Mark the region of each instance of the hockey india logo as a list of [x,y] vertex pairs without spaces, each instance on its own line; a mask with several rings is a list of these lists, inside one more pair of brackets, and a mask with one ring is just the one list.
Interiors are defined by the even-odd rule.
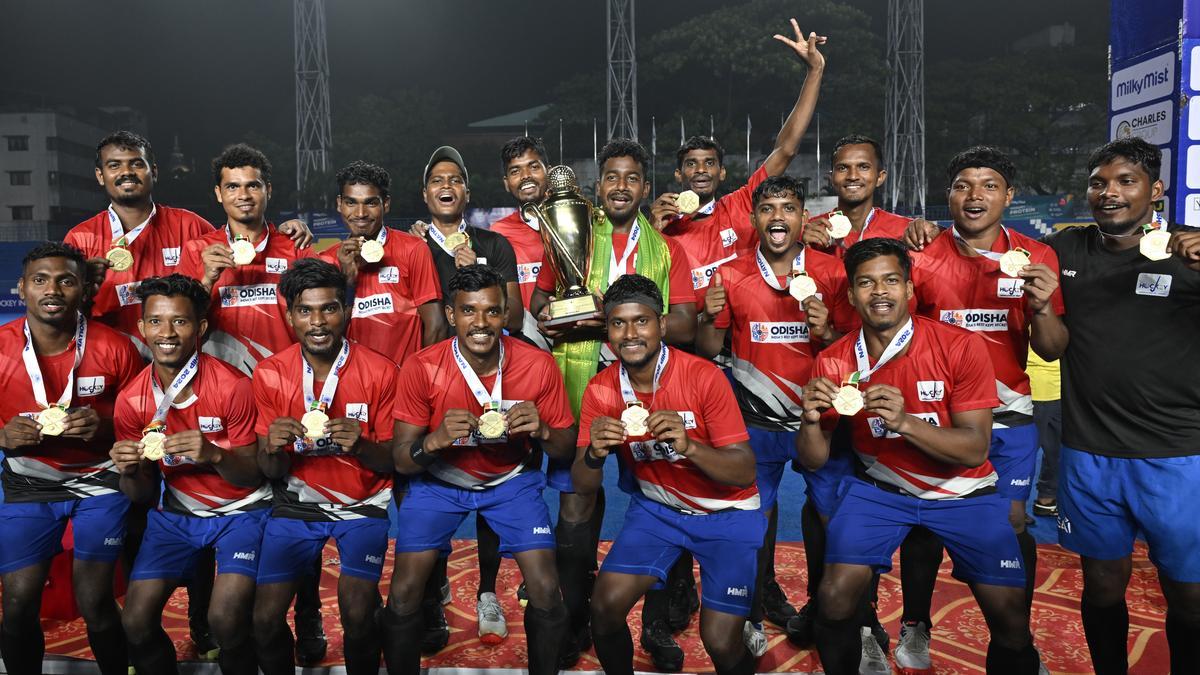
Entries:
[[769,336],[769,329],[766,324],[757,322],[751,323],[751,339],[755,342],[759,342],[766,341]]

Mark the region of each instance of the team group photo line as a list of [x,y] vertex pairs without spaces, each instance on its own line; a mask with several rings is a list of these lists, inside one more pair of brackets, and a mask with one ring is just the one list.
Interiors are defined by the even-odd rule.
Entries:
[[[17,287],[25,316],[0,327],[2,489],[0,509],[1,653],[8,674],[41,674],[47,645],[38,616],[45,585],[68,523],[73,527],[72,589],[100,673],[178,673],[176,646],[163,627],[165,606],[179,587],[186,587],[190,640],[226,674],[288,674],[327,655],[318,585],[326,543],[337,544],[336,599],[347,673],[421,673],[423,656],[446,647],[451,538],[473,511],[478,534],[477,637],[488,646],[510,638],[495,579],[504,556],[518,565],[527,671],[540,674],[572,668],[591,649],[606,673],[634,673],[634,643],[628,616],[643,598],[640,643],[661,672],[680,671],[685,657],[674,636],[698,613],[699,636],[717,674],[751,674],[767,648],[764,620],[780,627],[796,650],[813,647],[828,674],[932,672],[930,608],[944,551],[987,622],[986,672],[1027,675],[1046,672],[1029,626],[1038,551],[1025,514],[1038,471],[1058,488],[1036,498],[1035,513],[1056,517],[1060,545],[1078,555],[1084,581],[1078,609],[1095,673],[1127,673],[1128,587],[1135,539],[1144,539],[1166,601],[1171,672],[1200,674],[1200,385],[1200,232],[1163,219],[1162,151],[1137,137],[1111,141],[1090,154],[1084,191],[1093,222],[1034,239],[1002,224],[1020,167],[997,146],[964,147],[930,183],[948,197],[949,227],[877,207],[889,157],[865,134],[841,137],[823,169],[838,203],[829,213],[809,213],[804,184],[786,174],[815,111],[825,71],[824,38],[792,24],[776,41],[806,68],[771,151],[743,185],[725,185],[725,149],[711,136],[687,137],[677,150],[673,191],[651,194],[651,154],[635,140],[613,138],[597,150],[595,186],[550,161],[540,138],[514,137],[496,153],[515,212],[483,228],[466,225],[472,177],[459,151],[434,141],[422,176],[392,176],[368,157],[340,168],[330,189],[347,235],[319,252],[304,221],[272,222],[272,162],[257,148],[235,142],[211,161],[213,195],[227,219],[218,225],[153,199],[159,168],[147,139],[118,129],[95,143],[95,178],[110,205],[66,234],[25,251]],[[801,501],[808,597],[789,600],[774,575],[778,504]],[[1040,438],[1030,373],[1061,363],[1061,447]],[[905,612],[896,636],[879,624],[876,590],[899,550]],[[629,500],[617,537],[599,556],[606,463]],[[420,191],[429,215],[405,231],[384,226],[393,190]],[[787,470],[802,474],[804,495],[780,494]],[[556,521],[542,493],[558,495]]]

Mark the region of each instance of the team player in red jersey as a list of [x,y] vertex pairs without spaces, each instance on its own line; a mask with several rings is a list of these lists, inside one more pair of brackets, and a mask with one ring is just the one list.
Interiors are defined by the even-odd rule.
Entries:
[[[136,328],[140,313],[136,285],[142,279],[176,272],[184,243],[213,232],[213,227],[206,220],[192,212],[155,203],[151,194],[158,176],[153,150],[147,139],[127,131],[117,131],[101,139],[96,150],[96,179],[111,201],[108,209],[77,225],[68,232],[64,240],[83,251],[93,269],[93,294],[92,315],[129,336],[147,360],[150,356]],[[279,227],[300,246],[307,247],[313,237],[301,221],[289,221]],[[132,266],[126,271],[115,270],[104,255],[115,248],[124,248],[132,257]]]
[[387,544],[388,521],[387,506],[392,496],[391,411],[394,407],[397,369],[393,361],[344,336],[348,315],[345,279],[336,267],[322,261],[305,260],[283,274],[279,284],[298,343],[261,363],[253,374],[253,389],[259,413],[257,425],[259,467],[273,483],[274,505],[264,533],[255,600],[254,631],[261,670],[269,675],[294,672],[293,639],[285,619],[300,577],[309,573],[329,537],[338,543],[340,562],[338,597],[347,672],[353,675],[379,672],[380,642],[375,616],[380,605],[378,586]]
[[456,337],[418,352],[402,369],[396,397],[394,441],[395,469],[411,477],[399,514],[395,562],[387,607],[383,614],[384,650],[390,674],[420,672],[421,594],[440,552],[464,518],[472,510],[481,511],[501,537],[501,550],[512,554],[527,582],[529,601],[524,617],[531,673],[557,673],[559,652],[567,630],[567,613],[560,594],[554,559],[554,542],[548,510],[541,496],[545,481],[534,439],[546,453],[561,457],[571,455],[575,436],[574,421],[552,356],[522,341],[502,335],[507,316],[505,282],[497,272],[481,264],[462,267],[452,279],[447,316]]
[[743,644],[743,626],[750,607],[757,552],[767,528],[755,482],[754,456],[729,383],[715,364],[664,344],[663,297],[654,282],[640,275],[626,275],[612,284],[604,296],[608,340],[616,349],[621,364],[597,375],[588,385],[584,397],[573,480],[579,493],[594,493],[601,485],[604,463],[609,453],[618,455],[621,488],[631,496],[622,529],[604,561],[592,599],[592,631],[598,659],[606,673],[633,673],[633,645],[626,618],[636,602],[653,586],[664,581],[679,554],[687,549],[700,561],[703,589],[700,635],[718,673],[754,673],[756,660]]
[[699,209],[691,214],[682,214],[677,203],[678,193],[665,193],[657,198],[651,207],[651,223],[666,234],[673,236],[689,251],[694,267],[692,274],[696,288],[706,288],[718,266],[740,255],[752,255],[757,246],[755,229],[747,220],[753,191],[766,177],[782,175],[795,157],[815,109],[825,66],[825,57],[816,48],[827,39],[810,32],[806,40],[794,18],[791,22],[794,39],[778,34],[772,36],[795,52],[808,70],[798,98],[776,137],[775,147],[743,187],[719,199],[715,198],[725,177],[724,150],[713,138],[702,136],[691,136],[677,151],[676,182],[695,193],[701,202]]
[[[859,240],[876,237],[901,238],[910,222],[909,218],[886,211],[875,205],[874,194],[887,180],[882,151],[877,141],[863,135],[850,135],[836,141],[831,161],[830,182],[838,198],[837,210],[810,219],[804,233],[804,240],[806,244],[842,258],[848,247]],[[831,218],[838,213],[850,220],[851,228],[846,236],[835,239],[831,234]]]
[[944,541],[955,565],[954,576],[970,586],[992,633],[986,661],[988,673],[1037,674],[1040,664],[1032,642],[1023,594],[1024,576],[1019,545],[1007,520],[1008,500],[995,492],[996,473],[987,458],[996,393],[994,374],[982,336],[937,321],[909,315],[908,306],[913,294],[908,253],[903,244],[887,237],[857,242],[844,256],[851,301],[862,318],[862,328],[845,336],[820,353],[804,394],[802,427],[796,438],[799,459],[807,469],[819,468],[829,457],[831,431],[842,416],[848,417],[858,476],[844,479],[839,491],[843,495],[829,524],[825,571],[818,596],[817,647],[826,674],[859,673],[861,641],[869,632],[854,615],[875,571],[889,570],[894,552],[912,526],[926,526]]
[[180,582],[193,572],[200,549],[215,548],[218,571],[208,617],[219,652],[219,665],[225,675],[257,673],[250,629],[260,544],[272,493],[256,463],[255,407],[250,380],[231,366],[198,351],[199,341],[208,325],[205,316],[210,294],[194,279],[177,274],[144,280],[139,287],[143,317],[138,327],[154,359],[118,396],[114,413],[115,443],[110,454],[120,474],[120,489],[134,502],[160,501],[157,509],[150,512],[144,540],[132,569],[122,617],[133,665],[142,673],[177,673],[175,647],[161,626],[164,605]]
[[[4,355],[0,386],[6,395],[0,398],[0,445],[3,449],[3,499],[0,503],[0,582],[3,588],[3,620],[0,626],[0,649],[7,672],[20,675],[41,673],[45,641],[39,621],[41,597],[53,556],[58,553],[68,518],[74,525],[74,564],[72,577],[76,603],[84,619],[90,645],[102,674],[123,674],[128,665],[118,609],[113,596],[114,564],[122,549],[128,500],[118,491],[117,476],[105,451],[112,443],[112,413],[117,391],[135,377],[142,361],[133,345],[117,332],[79,313],[87,291],[88,267],[82,252],[70,245],[47,243],[31,248],[23,258],[17,293],[26,305],[26,317],[0,327],[0,354]],[[63,419],[47,421],[45,410]]]
[[[1059,354],[1067,343],[1067,331],[1061,317],[1065,309],[1058,286],[1058,258],[1050,247],[1003,226],[1003,213],[1013,197],[1015,169],[1010,159],[997,149],[983,146],[969,149],[952,158],[947,169],[949,206],[953,224],[948,235],[939,237],[914,258],[913,281],[919,315],[982,334],[996,374],[996,389],[1000,404],[993,411],[993,427],[988,458],[998,473],[997,493],[1011,500],[1009,520],[1019,540],[1026,577],[1026,606],[1031,606],[1037,556],[1035,539],[1026,529],[1025,510],[1034,476],[1038,445],[1029,380],[1024,368],[1030,344],[1038,354]],[[929,654],[930,607],[943,546],[926,528],[915,528],[901,547],[902,586],[905,607],[896,659],[899,666],[916,672],[932,672]],[[1006,273],[1000,259],[1010,251],[1022,252],[1031,264]]]
[[[757,483],[769,525],[759,559],[753,605],[746,633],[748,647],[756,657],[764,654],[768,643],[760,625],[764,616],[782,628],[794,614],[775,578],[773,563],[778,512],[775,508],[783,469],[792,460],[795,432],[799,427],[801,389],[808,382],[812,363],[821,347],[857,326],[857,315],[847,302],[845,271],[837,258],[805,248],[799,239],[804,226],[804,196],[802,184],[789,176],[773,176],[755,188],[751,219],[757,232],[758,250],[721,266],[707,290],[697,332],[696,353],[707,358],[716,357],[732,330],[732,378],[735,395],[750,436],[750,443],[756,457]],[[811,281],[814,293],[797,300],[788,288],[792,280],[802,276]]]
[[[388,357],[396,364],[402,364],[409,355],[444,338],[445,326],[441,306],[441,292],[429,249],[418,239],[385,227],[384,218],[390,208],[390,176],[383,167],[356,160],[337,173],[338,194],[337,207],[351,235],[339,245],[320,254],[322,259],[339,265],[346,276],[354,300],[347,335],[352,340]],[[373,240],[382,246],[382,258],[370,263],[362,257],[363,246]]]

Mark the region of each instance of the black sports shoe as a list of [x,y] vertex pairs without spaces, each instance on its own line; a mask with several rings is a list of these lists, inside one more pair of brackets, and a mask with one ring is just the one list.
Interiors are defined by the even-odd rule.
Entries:
[[200,660],[216,660],[219,654],[219,648],[212,636],[206,617],[193,617],[189,619],[190,638],[194,645]]
[[668,590],[668,610],[667,615],[668,625],[672,632],[678,633],[686,629],[690,623],[692,615],[699,610],[700,602],[695,584],[683,579],[673,580]]
[[764,585],[763,597],[762,601],[764,614],[764,618],[780,628],[786,628],[787,623],[798,611],[789,603],[783,590],[776,580],[772,580]]
[[801,607],[796,614],[786,622],[785,631],[790,642],[798,647],[804,648],[812,646],[815,640],[815,625],[816,611],[810,602]]
[[448,642],[450,633],[444,609],[439,596],[435,596],[431,601],[423,601],[421,609],[424,619],[424,631],[421,642],[421,651],[428,655],[435,654],[445,647]]
[[1039,499],[1033,503],[1032,509],[1035,516],[1044,517],[1056,517],[1059,512],[1057,502],[1054,498],[1047,502],[1043,502]]
[[669,625],[663,619],[657,619],[647,627],[643,627],[640,641],[642,646],[649,654],[656,668],[662,672],[681,672],[685,655],[674,639]]
[[559,670],[569,670],[577,664],[581,657],[582,653],[590,648],[592,643],[590,626],[586,625],[576,634],[568,634],[559,657]]
[[870,624],[868,625],[874,638],[885,655],[889,654],[890,644],[890,636],[884,627],[882,626],[877,617],[873,617]]
[[317,664],[325,658],[327,649],[327,642],[319,612],[314,616],[305,616],[297,615],[295,619],[296,637],[295,649],[297,663],[302,666],[308,666]]

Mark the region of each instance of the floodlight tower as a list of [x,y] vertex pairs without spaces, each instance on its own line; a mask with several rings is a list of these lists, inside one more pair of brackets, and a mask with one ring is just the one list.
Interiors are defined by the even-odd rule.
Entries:
[[607,21],[608,25],[607,40],[608,69],[607,86],[607,126],[608,138],[625,138],[638,139],[637,119],[636,68],[634,28],[634,0],[609,0],[607,7]]
[[887,97],[885,107],[885,146],[887,158],[891,163],[886,192],[889,207],[894,209],[901,204],[915,214],[924,214],[926,191],[923,53],[923,0],[889,0],[887,44],[887,58],[889,69]]
[[328,82],[329,78],[326,37],[325,0],[294,0],[294,27],[296,111],[296,146],[297,190],[302,192],[310,174],[327,172],[329,165],[328,155],[331,145],[331,126]]

